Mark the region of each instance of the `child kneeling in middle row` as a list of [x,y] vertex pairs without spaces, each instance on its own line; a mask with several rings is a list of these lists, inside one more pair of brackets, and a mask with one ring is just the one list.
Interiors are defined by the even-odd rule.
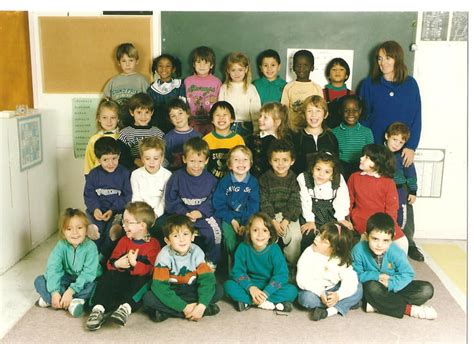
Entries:
[[236,303],[237,311],[243,311],[254,305],[261,309],[276,310],[287,312],[292,311],[292,303],[297,295],[297,288],[288,282],[288,268],[283,253],[276,243],[278,236],[269,216],[259,211],[251,217],[244,236],[245,241],[240,244],[235,252],[234,263],[230,276],[232,279],[224,282],[224,290]]
[[222,296],[222,287],[218,288],[213,270],[206,262],[204,253],[201,248],[192,242],[197,232],[189,218],[184,215],[171,215],[167,219],[162,230],[167,244],[161,251],[156,260],[151,288],[144,296],[144,302],[145,310],[153,321],[161,322],[170,317],[184,318],[194,321],[198,321],[204,316],[216,315],[220,310],[216,303]]

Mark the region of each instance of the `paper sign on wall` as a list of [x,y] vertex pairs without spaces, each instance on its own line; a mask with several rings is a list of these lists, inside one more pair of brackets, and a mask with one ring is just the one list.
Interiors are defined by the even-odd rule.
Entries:
[[96,112],[99,101],[99,99],[89,98],[73,98],[72,101],[73,125],[73,136],[74,158],[83,158],[85,155],[85,150],[90,137],[97,132],[96,121]]
[[[343,58],[347,63],[352,71],[353,69],[353,58],[354,50],[315,49],[304,49],[311,52],[314,57],[314,70],[310,74],[310,79],[319,85],[323,88],[328,82],[325,76],[325,70],[326,66],[331,59],[338,57]],[[293,57],[294,53],[301,49],[288,48],[287,51],[287,58],[286,81],[289,82],[296,80],[296,76],[293,70]],[[352,72],[345,84],[348,89],[352,89]]]

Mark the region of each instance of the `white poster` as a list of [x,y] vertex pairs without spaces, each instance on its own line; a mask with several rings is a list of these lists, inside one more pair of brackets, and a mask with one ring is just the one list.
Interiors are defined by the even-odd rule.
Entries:
[[[347,63],[352,71],[353,67],[353,58],[354,50],[315,49],[297,48],[299,49],[289,48],[287,51],[287,58],[286,81],[289,82],[296,80],[296,76],[293,70],[293,56],[296,51],[304,49],[310,51],[314,57],[314,70],[310,74],[310,79],[323,88],[328,82],[325,76],[325,69],[328,62],[332,59],[338,57],[343,58]],[[347,89],[352,89],[352,72],[351,74],[346,82]]]

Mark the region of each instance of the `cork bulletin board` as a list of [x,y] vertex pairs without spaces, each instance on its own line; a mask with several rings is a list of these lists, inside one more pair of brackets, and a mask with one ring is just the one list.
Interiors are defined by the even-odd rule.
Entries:
[[45,17],[39,18],[43,81],[43,93],[101,93],[107,81],[113,76],[119,73],[120,69],[115,57],[115,49],[119,44],[127,42],[133,43],[139,52],[139,63],[136,71],[143,74],[151,81],[152,39],[152,16],[79,17]]

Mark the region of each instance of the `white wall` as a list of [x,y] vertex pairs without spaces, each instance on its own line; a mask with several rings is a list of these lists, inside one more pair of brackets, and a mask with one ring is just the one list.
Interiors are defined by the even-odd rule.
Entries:
[[[419,198],[415,205],[416,237],[423,238],[466,239],[467,217],[467,57],[467,42],[421,42],[417,41],[419,49],[416,53],[414,75],[418,82],[421,90],[423,109],[423,127],[420,148],[445,148],[446,152],[442,198]],[[72,135],[72,97],[99,97],[99,95],[63,94],[42,94],[41,62],[37,16],[45,13],[31,13],[30,19],[34,76],[35,105],[39,108],[50,109],[57,119],[56,151],[58,160],[59,192],[60,209],[70,206],[84,208],[82,195],[84,183],[82,172],[83,160],[73,158]],[[156,45],[152,48],[153,56],[159,55],[161,47],[160,12],[155,12],[153,20],[153,41]]]
[[445,160],[441,198],[418,198],[414,206],[415,214],[416,236],[422,238],[467,239],[467,104],[468,100],[467,89],[467,42],[442,42],[420,41],[421,12],[418,17],[417,43],[418,49],[415,55],[415,63],[414,76],[418,82],[420,89],[422,101],[422,116],[423,126],[419,148],[438,148],[445,149]]

